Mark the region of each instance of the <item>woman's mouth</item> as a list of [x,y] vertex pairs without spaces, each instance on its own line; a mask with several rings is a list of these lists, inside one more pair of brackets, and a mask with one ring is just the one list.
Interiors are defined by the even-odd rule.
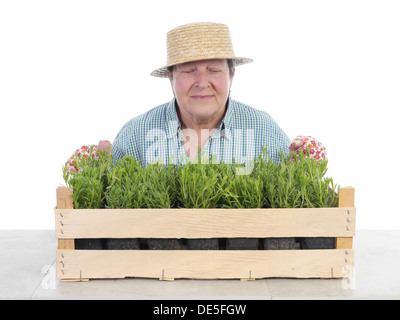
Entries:
[[194,95],[190,97],[195,100],[202,101],[210,99],[214,96],[212,95]]

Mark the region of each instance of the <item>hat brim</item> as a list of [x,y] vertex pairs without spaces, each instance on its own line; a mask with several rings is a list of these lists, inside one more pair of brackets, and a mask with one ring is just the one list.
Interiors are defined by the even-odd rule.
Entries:
[[[150,74],[152,76],[164,78],[168,78],[168,68],[172,66],[180,64],[194,61],[198,61],[205,60],[203,57],[202,59],[194,60],[183,61],[178,63],[171,64],[158,69],[154,71]],[[238,66],[250,63],[254,62],[253,61],[253,59],[241,57],[220,57],[212,59],[231,59],[235,61],[235,66]]]

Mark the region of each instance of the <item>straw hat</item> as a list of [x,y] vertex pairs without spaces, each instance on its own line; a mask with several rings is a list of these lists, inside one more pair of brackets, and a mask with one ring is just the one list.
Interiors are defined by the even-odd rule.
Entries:
[[201,23],[193,23],[180,26],[168,32],[167,37],[167,65],[152,72],[151,75],[158,77],[167,77],[167,68],[171,66],[187,62],[209,59],[234,59],[236,66],[253,62],[252,59],[235,56],[231,40],[229,28],[225,24],[203,22]]

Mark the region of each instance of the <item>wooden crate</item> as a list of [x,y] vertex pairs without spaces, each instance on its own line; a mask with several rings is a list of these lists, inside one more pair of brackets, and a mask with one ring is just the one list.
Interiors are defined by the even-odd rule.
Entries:
[[[161,280],[171,280],[179,278],[202,279],[233,279],[250,280],[275,277],[296,278],[342,278],[351,276],[354,266],[353,238],[355,233],[356,210],[354,206],[354,187],[340,188],[338,208],[292,209],[73,209],[72,189],[60,187],[57,190],[57,206],[55,210],[55,229],[58,240],[57,259],[57,277],[63,281],[81,281],[91,279],[138,277],[143,278],[157,278]],[[74,239],[96,238],[235,238],[237,237],[260,238],[289,237],[336,237],[336,249],[316,250],[130,250],[74,250]]]

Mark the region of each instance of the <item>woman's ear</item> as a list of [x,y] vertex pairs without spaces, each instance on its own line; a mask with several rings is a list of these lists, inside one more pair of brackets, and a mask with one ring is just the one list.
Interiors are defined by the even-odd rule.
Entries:
[[175,96],[174,88],[173,79],[172,72],[168,71],[167,74],[168,78],[170,81],[172,91],[174,96]]
[[234,67],[230,73],[230,81],[229,90],[229,94],[230,96],[230,92],[232,85],[233,80],[235,73],[235,69]]

